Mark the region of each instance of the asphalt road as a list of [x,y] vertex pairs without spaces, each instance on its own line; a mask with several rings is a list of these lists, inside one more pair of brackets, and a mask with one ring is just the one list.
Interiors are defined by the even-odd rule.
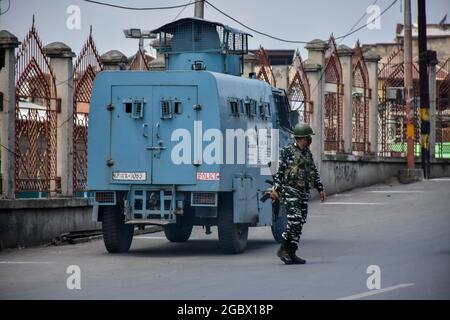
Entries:
[[[308,221],[305,226],[300,254],[308,261],[306,265],[283,265],[275,255],[278,245],[274,242],[269,228],[254,228],[250,230],[248,248],[244,255],[223,255],[218,248],[216,230],[209,236],[199,227],[195,228],[191,240],[180,245],[167,242],[162,232],[134,237],[130,253],[113,255],[107,253],[101,240],[83,244],[0,251],[0,299],[262,299],[450,299],[450,179],[436,179],[408,185],[378,185],[331,196],[322,204],[317,201],[311,202]],[[80,289],[68,290],[66,283],[69,276],[66,272],[69,265],[79,265],[81,273]],[[381,289],[367,289],[367,268],[374,265],[379,267]]]

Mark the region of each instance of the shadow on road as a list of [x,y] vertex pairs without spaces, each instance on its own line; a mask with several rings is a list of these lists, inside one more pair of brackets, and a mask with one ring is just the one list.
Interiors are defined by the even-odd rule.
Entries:
[[[128,253],[123,256],[142,257],[185,257],[192,256],[190,257],[199,256],[224,256],[221,250],[217,239],[196,239],[181,243],[172,243],[162,240],[157,244],[150,244],[146,247],[144,240],[134,240],[133,244]],[[273,247],[274,251],[278,244],[272,240],[249,240],[247,246],[245,253],[249,253],[263,249]],[[137,241],[142,241],[143,243],[136,244]]]

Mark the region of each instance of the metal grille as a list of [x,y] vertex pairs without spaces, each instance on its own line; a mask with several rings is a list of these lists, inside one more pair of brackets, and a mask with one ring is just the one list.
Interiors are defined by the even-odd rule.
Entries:
[[162,102],[161,100],[161,118],[163,119],[167,119],[172,118],[171,102],[167,100],[163,100]]
[[208,24],[200,24],[192,21],[188,21],[182,24],[178,24],[174,27],[168,28],[160,34],[161,50],[164,52],[188,52],[211,51],[221,51],[221,39],[218,35],[223,33],[217,31],[216,27]]
[[325,101],[325,111],[324,124],[325,132],[324,151],[334,153],[343,151],[344,144],[343,137],[343,106],[342,102],[343,98],[343,82],[342,69],[337,50],[334,38],[331,36],[328,43],[329,47],[325,54],[325,81],[326,83],[335,85],[335,91],[326,92],[324,97]]
[[143,100],[135,100],[134,102],[133,100],[132,113],[132,118],[138,119],[143,117],[144,108],[143,110],[144,102]]
[[35,26],[35,21],[33,16],[32,27],[22,43],[17,54],[15,67],[16,83],[15,134],[16,138],[15,153],[15,167],[16,191],[42,191],[47,192],[56,191],[56,125],[56,90],[55,79],[48,60],[45,54]]
[[102,191],[100,192],[95,192],[95,196],[94,197],[96,202],[100,204],[115,204],[116,202],[115,196],[115,192],[111,191]]
[[297,50],[294,57],[292,64],[289,71],[289,76],[290,82],[288,88],[287,94],[289,99],[292,110],[298,111],[301,122],[311,123],[312,109],[312,102],[310,98],[310,86],[309,81],[304,68],[299,51]]
[[342,137],[342,126],[341,122],[342,116],[339,112],[341,109],[336,106],[342,106],[341,95],[335,93],[329,92],[324,95],[325,103],[325,130],[324,151],[334,151],[343,150],[343,140],[339,137]]
[[368,126],[368,102],[366,98],[358,96],[353,98],[352,126],[352,150],[354,154],[361,153],[365,153],[369,152],[369,145],[367,128]]
[[353,70],[352,74],[354,91],[352,103],[352,152],[356,154],[360,153],[364,154],[369,152],[369,108],[370,90],[368,70],[364,60],[363,53],[359,42],[357,42],[353,63]]
[[199,23],[196,21],[186,21],[185,23],[166,28],[160,35],[160,48],[161,52],[187,52],[210,51],[216,52],[221,51],[229,53],[242,55],[248,53],[248,35],[234,32],[223,26]]
[[82,49],[75,63],[74,70],[74,89],[73,104],[74,108],[73,119],[73,186],[74,192],[78,192],[87,190],[87,159],[88,127],[90,100],[94,79],[97,73],[103,69],[92,35],[92,27],[91,27],[89,36]]
[[224,36],[228,37],[226,44],[226,49],[228,53],[237,54],[246,54],[247,52],[247,35],[245,34],[231,33],[226,32]]
[[450,56],[439,68],[437,72],[437,99],[436,134],[436,149],[435,158],[450,158],[450,84]]
[[[393,99],[387,94],[391,88],[398,88],[403,89],[404,85],[404,55],[402,47],[398,47],[386,60],[381,62],[378,76],[380,92],[379,101],[378,128],[379,132],[378,137],[378,152],[379,156],[388,157],[406,157],[407,146],[406,129],[407,120],[406,115],[406,106],[404,98]],[[411,109],[414,110],[414,119],[415,133],[414,138],[416,146],[420,135],[419,98],[418,73],[417,64],[413,64],[413,95],[411,103]],[[420,148],[415,147],[415,156],[419,156]]]
[[217,206],[217,193],[215,192],[192,192],[191,195],[191,206],[209,206],[213,207]]

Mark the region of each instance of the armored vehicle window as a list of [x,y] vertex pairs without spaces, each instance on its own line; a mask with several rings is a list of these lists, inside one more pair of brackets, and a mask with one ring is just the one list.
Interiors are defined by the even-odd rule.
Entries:
[[264,103],[266,108],[266,113],[270,118],[271,114],[270,103],[266,103],[268,102]]
[[256,101],[251,99],[247,100],[245,100],[244,103],[246,113],[249,117],[253,117],[256,116],[256,111],[257,113],[256,106]]
[[239,113],[243,115],[245,114],[244,106],[244,102],[241,98],[239,101]]
[[268,117],[270,117],[270,104],[269,104],[265,102],[260,102],[259,106],[259,110],[260,116],[263,120],[267,120]]
[[125,113],[131,113],[132,111],[132,103],[130,102],[126,102],[125,104],[124,102],[125,108]]
[[177,114],[181,114],[182,112],[182,105],[181,101],[175,101],[174,104],[174,113]]
[[250,115],[250,101],[246,100],[242,102],[244,103],[245,114],[246,113],[249,117]]
[[257,101],[255,100],[250,100],[250,115],[253,117],[257,115]]
[[236,99],[230,99],[229,102],[230,107],[232,115],[235,116],[239,116],[239,111],[238,107],[239,101]]
[[132,118],[139,119],[139,118],[143,118],[144,106],[144,101],[142,100],[135,100],[132,105]]
[[289,121],[290,108],[289,103],[285,94],[283,93],[273,92],[273,96],[275,104],[276,111],[277,117],[277,121],[279,122],[280,126],[291,129],[291,125]]
[[172,104],[170,100],[162,100],[161,103],[161,118],[164,119],[168,119],[172,118]]

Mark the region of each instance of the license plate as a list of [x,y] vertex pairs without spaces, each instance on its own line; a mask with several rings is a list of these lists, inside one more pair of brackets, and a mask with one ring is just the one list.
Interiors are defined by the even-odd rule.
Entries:
[[146,176],[146,172],[113,172],[112,177],[113,180],[126,181],[143,181],[147,180]]

